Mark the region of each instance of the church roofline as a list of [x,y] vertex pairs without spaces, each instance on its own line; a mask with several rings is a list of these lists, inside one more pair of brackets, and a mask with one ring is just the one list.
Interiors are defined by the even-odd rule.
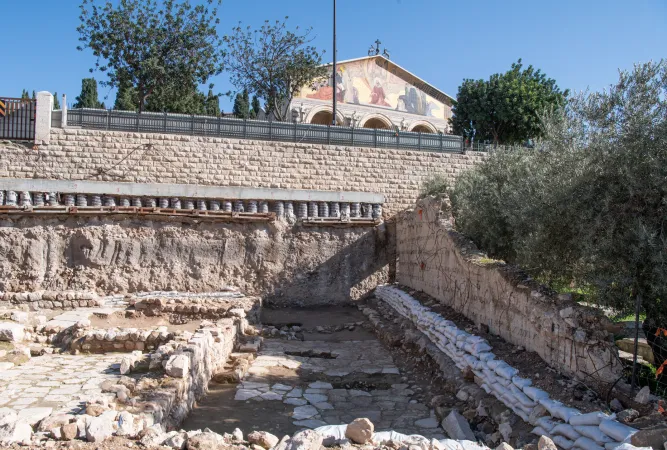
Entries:
[[[385,61],[403,71],[431,88],[446,97],[451,101],[455,101],[455,98],[436,87],[432,84],[419,77],[414,74],[393,61],[388,59],[381,55],[372,55],[370,56],[360,57],[341,61],[337,61],[337,64],[342,64],[364,60],[370,59],[379,58]],[[328,62],[330,63],[323,64],[323,66],[332,66],[334,62]]]

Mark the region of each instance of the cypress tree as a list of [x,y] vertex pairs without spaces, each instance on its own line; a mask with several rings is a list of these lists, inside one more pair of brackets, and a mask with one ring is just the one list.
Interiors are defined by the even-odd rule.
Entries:
[[76,99],[76,103],[74,104],[74,108],[92,108],[99,109],[104,108],[103,103],[99,102],[98,98],[97,85],[97,81],[93,78],[83,78],[82,81],[82,86],[81,93]]
[[58,110],[61,108],[60,103],[58,99],[58,94],[56,91],[53,96],[54,100],[53,104],[53,108],[54,110]]
[[255,94],[252,99],[251,109],[250,112],[250,116],[252,119],[256,119],[259,115],[259,113],[261,109],[260,103],[258,98]]

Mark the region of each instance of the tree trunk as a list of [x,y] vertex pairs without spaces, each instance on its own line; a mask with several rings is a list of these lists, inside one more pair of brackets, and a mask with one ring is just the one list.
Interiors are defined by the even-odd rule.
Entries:
[[642,325],[642,329],[646,337],[647,342],[651,349],[654,357],[654,363],[655,367],[660,367],[667,359],[667,338],[661,333],[663,332],[658,333],[658,330],[667,328],[667,324],[663,324],[659,326],[658,321],[648,316],[648,314]]

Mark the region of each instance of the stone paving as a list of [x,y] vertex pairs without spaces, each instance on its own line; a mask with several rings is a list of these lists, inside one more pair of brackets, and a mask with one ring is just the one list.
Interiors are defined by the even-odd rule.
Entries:
[[24,364],[0,372],[0,407],[9,407],[19,411],[27,409],[46,408],[52,411],[79,412],[85,401],[107,396],[113,399],[113,394],[103,394],[100,386],[102,382],[108,379],[116,380],[120,379],[119,362],[125,354],[115,353],[108,355],[47,355],[33,358]]
[[[363,417],[369,418],[375,425],[377,430],[393,430],[409,434],[420,434],[430,438],[442,439],[444,436],[434,412],[413,398],[416,393],[408,384],[402,383],[399,369],[395,366],[389,352],[376,340],[334,342],[310,341],[290,341],[267,339],[248,371],[246,378],[237,387],[235,400],[239,402],[257,402],[280,402],[293,408],[290,413],[292,422],[295,426],[306,428],[349,423],[356,418]],[[297,376],[274,376],[274,369],[291,369]],[[357,388],[344,388],[350,385]]]

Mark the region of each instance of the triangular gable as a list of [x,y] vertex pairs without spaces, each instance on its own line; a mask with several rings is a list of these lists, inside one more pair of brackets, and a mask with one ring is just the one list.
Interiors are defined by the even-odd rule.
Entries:
[[[337,101],[343,104],[356,104],[436,118],[445,119],[449,117],[449,112],[452,101],[451,97],[435,88],[394,63],[381,56],[371,56],[337,63],[336,85],[337,89]],[[313,86],[307,86],[303,88],[297,97],[330,102],[333,98],[333,89],[330,79]]]

